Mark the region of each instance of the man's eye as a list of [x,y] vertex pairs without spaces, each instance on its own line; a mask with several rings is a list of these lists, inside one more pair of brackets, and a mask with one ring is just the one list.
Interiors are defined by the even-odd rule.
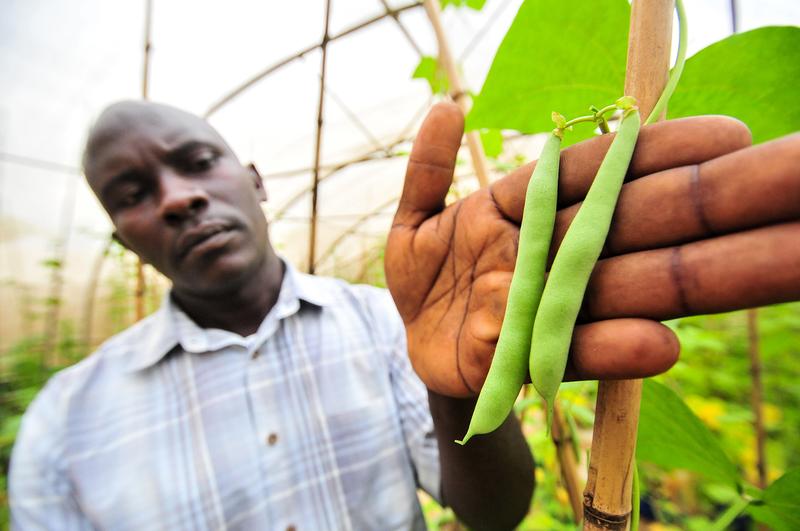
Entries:
[[205,171],[213,167],[218,159],[218,155],[216,153],[209,151],[204,151],[193,158],[191,162],[191,167],[196,171]]
[[137,205],[145,197],[144,189],[140,186],[127,186],[122,189],[118,195],[117,204],[120,207],[129,207]]

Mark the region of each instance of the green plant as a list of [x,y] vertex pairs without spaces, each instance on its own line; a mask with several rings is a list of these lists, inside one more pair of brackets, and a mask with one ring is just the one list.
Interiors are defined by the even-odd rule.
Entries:
[[[683,358],[691,358],[691,364],[681,360],[667,376],[712,427],[716,432],[698,448],[673,435],[684,428],[674,424],[670,435],[662,434],[663,461],[656,465],[646,451],[639,455],[642,462],[642,492],[645,499],[661,503],[654,509],[661,520],[683,528],[698,529],[723,525],[744,514],[779,529],[796,528],[797,474],[790,471],[781,477],[778,471],[800,465],[800,448],[795,436],[800,426],[800,391],[797,368],[789,362],[797,356],[798,305],[786,305],[760,309],[765,388],[768,441],[767,452],[771,466],[769,477],[776,480],[763,491],[755,490],[746,478],[754,468],[751,438],[742,436],[750,431],[749,382],[746,339],[739,326],[742,313],[683,319],[675,326],[681,339]],[[467,120],[467,129],[479,129],[484,137],[498,137],[498,131],[511,129],[524,133],[546,132],[550,125],[544,118],[551,108],[577,114],[589,98],[620,94],[623,82],[630,3],[623,0],[598,0],[591,3],[591,14],[586,11],[587,3],[577,0],[528,0],[523,3],[496,56],[486,81]],[[800,28],[771,26],[736,35],[709,46],[686,61],[682,80],[668,106],[669,118],[703,114],[725,114],[741,118],[750,128],[757,143],[800,129],[800,110],[792,102],[797,98],[800,67],[796,54],[787,51],[800,49]],[[654,467],[687,468],[682,456],[688,447],[704,456],[715,445],[737,458],[729,467],[718,460],[711,468],[721,474],[713,477],[703,476],[706,483],[691,483],[693,505],[662,498],[657,490],[670,476],[654,477]],[[651,425],[663,425],[676,408],[668,408],[642,418],[642,428],[646,433]],[[592,135],[588,128],[570,135],[564,146]],[[655,395],[648,391],[641,406],[646,410]],[[685,34],[681,39],[679,57],[685,56]],[[608,132],[605,122],[594,121],[602,133]],[[586,60],[585,48],[591,42],[592,60]],[[534,400],[526,398],[516,404],[530,404]],[[541,60],[530,60],[533,49]],[[577,38],[564,40],[565,33]]]

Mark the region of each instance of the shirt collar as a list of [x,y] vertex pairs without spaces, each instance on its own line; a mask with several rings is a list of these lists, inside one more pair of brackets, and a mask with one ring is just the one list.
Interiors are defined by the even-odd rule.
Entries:
[[[156,364],[179,345],[189,352],[199,352],[208,348],[208,339],[206,331],[196,325],[177,305],[172,299],[171,292],[166,292],[159,309],[144,322],[134,326],[139,328],[139,333],[131,341],[134,347],[126,366],[126,372],[133,372],[147,368]],[[263,333],[265,329],[277,328],[269,325],[268,321],[277,321],[291,316],[299,310],[301,301],[320,307],[328,306],[333,303],[333,296],[323,284],[325,280],[300,272],[286,260],[281,258],[284,265],[284,275],[278,300],[256,333]]]
[[327,284],[328,280],[323,278],[299,272],[296,268],[287,261],[283,260],[285,267],[284,286],[286,283],[286,279],[288,278],[292,286],[297,298],[304,301],[320,307],[329,306],[333,304],[333,296]]
[[162,304],[158,310],[134,327],[139,327],[138,334],[133,331],[135,335],[129,340],[132,348],[126,366],[126,372],[132,372],[144,369],[157,363],[178,345],[178,336],[175,324],[175,312],[180,311],[171,300],[170,292],[167,292],[162,300]]

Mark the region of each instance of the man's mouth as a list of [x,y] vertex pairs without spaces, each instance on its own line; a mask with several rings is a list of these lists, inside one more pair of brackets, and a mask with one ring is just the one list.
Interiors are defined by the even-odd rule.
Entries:
[[227,241],[231,228],[226,224],[219,222],[205,222],[186,230],[177,240],[177,255],[179,260],[183,259],[195,250],[199,251],[210,250],[219,246],[223,246]]

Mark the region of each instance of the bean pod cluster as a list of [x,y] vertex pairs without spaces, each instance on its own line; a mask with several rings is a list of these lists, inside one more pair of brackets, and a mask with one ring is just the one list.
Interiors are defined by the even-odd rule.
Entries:
[[[500,426],[512,410],[515,400],[528,376],[546,405],[549,430],[557,390],[563,378],[575,323],[591,273],[604,245],[618,198],[636,143],[641,123],[639,113],[632,98],[622,97],[611,108],[622,108],[623,116],[616,135],[579,210],[560,245],[549,273],[546,267],[555,219],[561,138],[565,129],[578,119],[568,122],[554,112],[557,127],[549,136],[528,185],[520,232],[517,259],[509,291],[506,312],[490,369],[481,391],[466,435],[457,443],[464,444],[474,435],[488,433]],[[593,121],[606,123],[600,114],[595,113]]]
[[493,432],[507,417],[526,378],[532,336],[527,332],[532,329],[545,283],[545,271],[555,218],[561,138],[559,132],[552,132],[548,138],[527,187],[515,270],[512,276],[504,318],[491,366],[481,391],[466,436],[457,443],[464,444],[474,435]]

